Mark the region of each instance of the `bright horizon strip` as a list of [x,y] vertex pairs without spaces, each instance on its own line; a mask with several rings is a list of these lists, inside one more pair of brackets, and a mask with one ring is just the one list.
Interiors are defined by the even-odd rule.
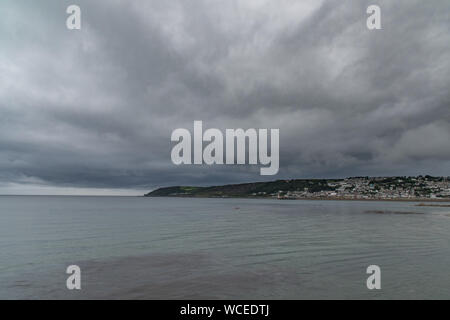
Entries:
[[71,187],[61,187],[33,184],[27,184],[9,183],[4,185],[0,183],[0,196],[128,196],[132,197],[137,196],[142,196],[150,190],[147,189],[128,189],[120,188],[116,189],[112,188],[93,188]]

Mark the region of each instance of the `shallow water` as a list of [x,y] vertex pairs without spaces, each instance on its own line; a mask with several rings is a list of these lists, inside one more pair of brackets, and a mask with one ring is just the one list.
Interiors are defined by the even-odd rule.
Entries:
[[[225,199],[140,198],[126,197],[8,197],[0,197],[0,299],[84,299],[304,299],[409,299],[450,299],[450,208],[432,207],[417,207],[408,202],[304,201]],[[82,271],[82,291],[70,291],[66,289],[66,266],[78,264]],[[368,290],[366,286],[366,268],[373,264],[380,266],[382,290]]]

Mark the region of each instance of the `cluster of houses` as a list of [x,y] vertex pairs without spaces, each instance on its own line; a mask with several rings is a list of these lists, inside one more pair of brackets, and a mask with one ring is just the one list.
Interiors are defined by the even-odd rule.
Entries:
[[417,177],[393,177],[389,178],[383,177],[378,178],[364,177],[350,178],[339,180],[328,180],[327,185],[324,190],[311,192],[307,187],[302,190],[290,191],[281,190],[276,194],[271,195],[280,199],[322,199],[326,198],[333,199],[377,199],[381,200],[398,199],[450,199],[450,177],[441,177],[419,176]]

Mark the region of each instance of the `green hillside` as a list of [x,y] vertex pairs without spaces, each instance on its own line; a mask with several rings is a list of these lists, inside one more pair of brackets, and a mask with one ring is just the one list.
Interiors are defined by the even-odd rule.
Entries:
[[333,187],[328,186],[328,182],[339,180],[329,180],[315,179],[307,180],[300,179],[296,180],[280,180],[268,182],[261,182],[229,185],[205,187],[199,187],[177,186],[157,189],[145,195],[147,196],[154,197],[162,196],[197,197],[264,197],[276,194],[280,191],[286,192],[289,191],[304,191],[306,187],[311,192],[316,192],[334,190]]

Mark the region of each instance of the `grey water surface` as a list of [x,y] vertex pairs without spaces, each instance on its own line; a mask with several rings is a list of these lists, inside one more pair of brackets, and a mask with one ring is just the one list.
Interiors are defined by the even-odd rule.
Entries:
[[[110,197],[3,196],[0,199],[0,299],[450,299],[450,207],[418,207],[409,202],[333,201],[286,201],[262,199],[200,199],[178,198]],[[82,289],[78,291],[69,291],[66,287],[66,268],[70,265],[80,265]],[[370,265],[378,265],[381,269],[381,290],[368,290],[366,269]]]

